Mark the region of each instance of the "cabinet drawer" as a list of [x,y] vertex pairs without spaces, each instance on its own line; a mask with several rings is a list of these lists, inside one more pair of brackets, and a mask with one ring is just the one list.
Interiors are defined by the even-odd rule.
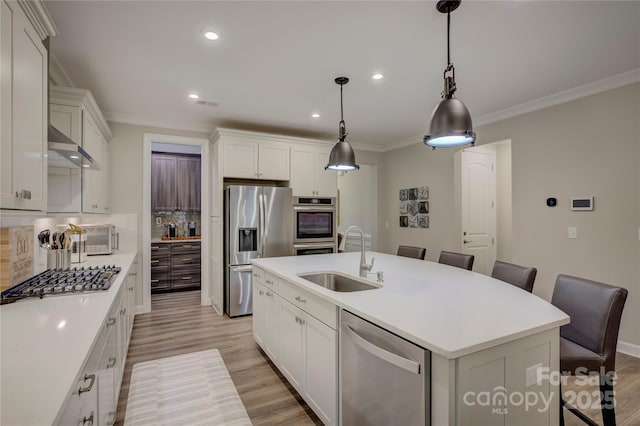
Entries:
[[278,289],[280,280],[273,275],[273,274],[263,271],[263,285],[268,289],[278,292]]
[[170,277],[170,273],[168,270],[165,272],[153,272],[152,270],[151,277],[151,289],[154,290],[169,289],[171,284]]
[[163,254],[168,255],[170,252],[170,244],[166,243],[158,243],[154,244],[151,244],[151,255],[152,259],[156,254]]
[[266,272],[262,269],[254,265],[252,267],[252,281],[259,284],[264,285],[264,281]]
[[171,253],[174,254],[193,253],[195,252],[199,254],[201,249],[201,245],[200,242],[185,242],[183,243],[173,243],[171,249]]
[[185,254],[175,255],[175,254],[171,256],[171,266],[172,268],[184,266],[199,266],[201,263],[201,257],[199,253],[195,255],[193,254]]
[[335,330],[337,329],[337,310],[336,306],[318,297],[313,295],[306,291],[290,284],[285,281],[280,281],[278,291],[280,296],[321,321]]
[[200,272],[198,269],[197,273],[185,272],[180,272],[172,271],[171,276],[171,288],[175,288],[195,286],[199,286],[201,281]]
[[152,258],[150,262],[152,275],[155,272],[159,272],[168,271],[170,267],[170,257],[168,256],[160,256],[156,258]]

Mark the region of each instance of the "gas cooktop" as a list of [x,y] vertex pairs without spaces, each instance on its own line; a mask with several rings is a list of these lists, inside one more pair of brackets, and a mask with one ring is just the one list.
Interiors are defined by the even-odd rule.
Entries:
[[86,267],[66,269],[49,269],[37,275],[11,287],[1,293],[0,300],[0,304],[8,304],[27,297],[37,297],[42,298],[47,295],[79,294],[78,293],[108,290],[122,268],[114,266],[107,266]]

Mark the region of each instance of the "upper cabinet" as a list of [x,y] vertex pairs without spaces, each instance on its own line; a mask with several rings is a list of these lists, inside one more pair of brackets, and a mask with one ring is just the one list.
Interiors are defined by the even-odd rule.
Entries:
[[201,157],[193,156],[153,153],[152,157],[151,172],[151,202],[153,211],[201,211]]
[[[49,197],[48,206],[48,212],[76,212],[110,214],[110,172],[111,168],[110,151],[108,142],[111,138],[111,131],[90,91],[82,89],[58,86],[52,85],[50,89],[50,104],[51,124],[83,148],[98,163],[100,170],[83,169],[80,175],[71,169],[49,168],[49,181],[48,190],[50,195],[55,194],[56,198]],[[78,192],[77,187],[81,187],[81,198]],[[76,180],[81,181],[81,186]]]
[[325,165],[327,164],[330,152],[329,148],[313,146],[314,145],[299,145],[292,148],[291,157],[291,174],[290,185],[293,191],[293,195],[300,196],[312,196],[337,197],[337,171],[325,170]]
[[262,139],[247,132],[238,132],[219,129],[223,150],[223,176],[231,178],[259,179],[268,180],[281,180],[288,181],[290,177],[290,144],[273,140]]
[[47,50],[42,42],[48,35],[55,35],[55,28],[48,18],[37,11],[40,2],[20,2],[0,0],[0,201],[0,208],[9,209],[44,211],[46,207],[46,196],[47,168],[46,155],[48,118],[47,113]]

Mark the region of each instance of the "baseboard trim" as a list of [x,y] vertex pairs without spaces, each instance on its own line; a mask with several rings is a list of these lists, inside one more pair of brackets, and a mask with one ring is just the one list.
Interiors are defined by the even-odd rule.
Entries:
[[637,358],[640,358],[640,345],[638,345],[622,341],[618,341],[617,347],[617,351]]

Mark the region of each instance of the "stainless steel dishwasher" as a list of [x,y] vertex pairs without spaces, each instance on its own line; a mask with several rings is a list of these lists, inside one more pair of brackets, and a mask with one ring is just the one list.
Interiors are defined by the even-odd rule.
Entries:
[[340,402],[341,424],[345,426],[385,425],[430,425],[430,352],[347,311],[341,310],[340,350]]

